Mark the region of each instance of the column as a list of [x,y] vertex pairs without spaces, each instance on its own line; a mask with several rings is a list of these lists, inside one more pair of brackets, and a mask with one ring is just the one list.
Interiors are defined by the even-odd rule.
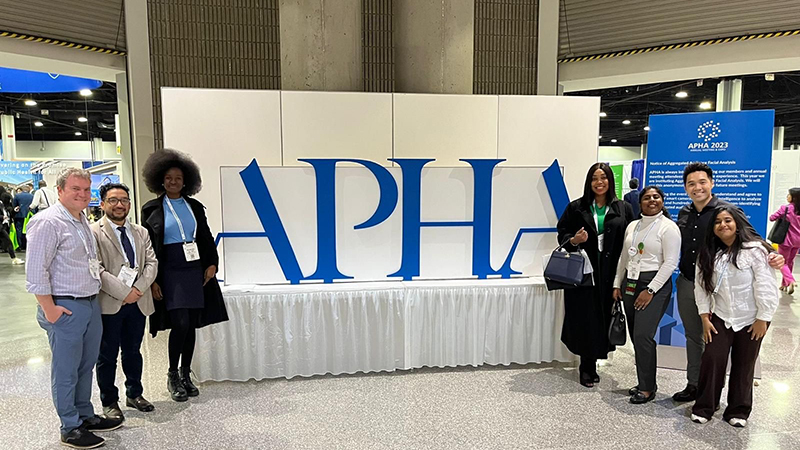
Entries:
[[560,95],[558,87],[558,52],[559,30],[559,0],[539,0],[537,48],[537,63],[536,67],[537,75],[536,95]]
[[717,92],[716,111],[740,111],[742,102],[742,79],[735,79],[733,80],[722,80],[717,86]]
[[473,85],[474,35],[475,0],[445,0],[434,2],[427,0],[405,0],[394,3],[394,25],[396,52],[396,87],[398,92],[472,94]]
[[362,31],[361,0],[281,0],[279,5],[280,19],[281,89],[288,90],[363,91],[362,53]]
[[[149,48],[150,44],[147,11],[147,2],[143,1],[124,1],[127,51],[127,101],[130,127],[129,132],[132,149],[130,153],[132,161],[129,161],[133,177],[133,197],[135,204],[140,205],[154,197],[145,187],[141,179],[141,169],[148,156],[155,151],[153,107]],[[120,104],[120,114],[122,119],[124,115]],[[120,84],[117,91],[120,92]]]

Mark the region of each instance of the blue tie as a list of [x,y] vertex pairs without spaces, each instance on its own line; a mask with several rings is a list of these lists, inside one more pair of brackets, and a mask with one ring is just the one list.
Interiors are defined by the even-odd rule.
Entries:
[[121,243],[130,263],[131,268],[135,267],[135,257],[134,250],[128,237],[124,226],[116,227],[121,233]]

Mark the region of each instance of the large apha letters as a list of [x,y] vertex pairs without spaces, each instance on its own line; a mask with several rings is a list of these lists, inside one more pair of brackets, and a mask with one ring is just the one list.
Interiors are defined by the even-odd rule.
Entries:
[[[422,219],[423,168],[434,159],[389,159],[400,167],[401,189],[390,170],[372,161],[357,159],[299,159],[313,168],[315,180],[316,206],[316,267],[313,273],[304,275],[268,184],[255,159],[239,173],[264,232],[252,233],[222,233],[228,237],[261,236],[267,237],[286,280],[294,284],[304,281],[330,282],[353,279],[352,274],[342,273],[337,262],[337,209],[336,186],[337,164],[348,163],[366,168],[377,183],[379,194],[377,207],[368,219],[353,226],[355,230],[363,230],[381,225],[399,209],[402,216],[402,248],[399,268],[385,277],[411,280],[420,276],[421,229],[427,228],[467,227],[472,231],[472,276],[482,279],[492,276],[507,278],[520,272],[511,268],[511,261],[522,236],[527,233],[554,232],[553,223],[546,227],[534,228],[519,228],[502,266],[495,270],[491,264],[493,178],[497,167],[504,159],[461,159],[472,169],[472,220],[428,221]],[[569,202],[559,165],[555,162],[541,173],[554,211],[547,216],[557,218]]]

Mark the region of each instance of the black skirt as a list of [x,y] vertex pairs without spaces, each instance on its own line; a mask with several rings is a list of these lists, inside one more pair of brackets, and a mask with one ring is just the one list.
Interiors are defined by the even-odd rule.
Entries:
[[202,265],[200,260],[186,262],[182,243],[164,245],[164,256],[163,261],[159,261],[163,283],[161,287],[167,311],[184,308],[191,309],[204,309],[204,298],[203,283],[204,277]]

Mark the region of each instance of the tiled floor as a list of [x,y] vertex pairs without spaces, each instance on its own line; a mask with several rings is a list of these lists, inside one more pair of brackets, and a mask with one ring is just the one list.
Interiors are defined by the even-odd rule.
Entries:
[[[800,403],[796,397],[800,386],[800,302],[785,295],[762,349],[763,380],[755,390],[754,412],[746,429],[736,429],[719,420],[720,412],[710,424],[698,425],[688,420],[688,405],[675,405],[668,396],[685,386],[684,372],[660,370],[658,400],[644,406],[629,405],[625,391],[636,382],[631,347],[618,350],[611,361],[600,368],[602,383],[591,391],[577,384],[575,368],[564,364],[448,369],[429,369],[392,373],[239,383],[203,383],[200,396],[185,403],[172,403],[166,391],[166,335],[153,339],[147,336],[143,347],[145,396],[155,403],[156,411],[148,414],[127,410],[125,427],[107,434],[107,447],[123,449],[434,449],[464,448],[599,449],[800,449]],[[58,449],[58,421],[49,394],[49,352],[44,331],[35,323],[35,299],[24,292],[24,268],[11,265],[6,255],[0,255],[0,426],[3,449]]]

